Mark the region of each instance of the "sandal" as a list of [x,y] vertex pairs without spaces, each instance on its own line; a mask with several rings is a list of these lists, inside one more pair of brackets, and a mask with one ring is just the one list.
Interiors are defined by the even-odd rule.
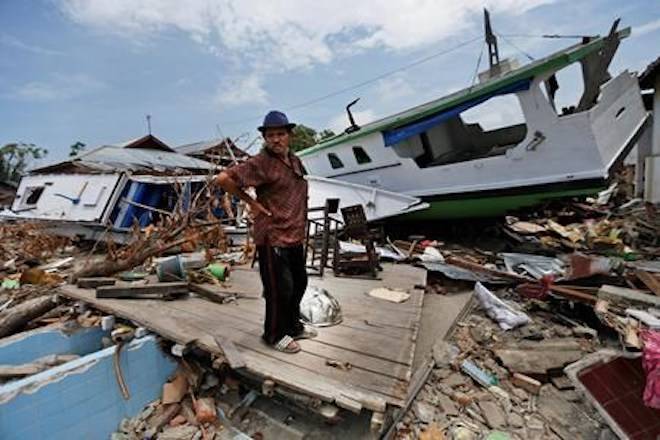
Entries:
[[279,342],[271,346],[276,350],[285,353],[291,353],[291,354],[299,352],[301,348],[294,340],[291,336],[287,335],[281,338]]
[[304,326],[303,330],[298,334],[294,336],[293,337],[294,340],[306,339],[310,339],[315,337],[318,336],[318,332],[313,328],[308,326]]

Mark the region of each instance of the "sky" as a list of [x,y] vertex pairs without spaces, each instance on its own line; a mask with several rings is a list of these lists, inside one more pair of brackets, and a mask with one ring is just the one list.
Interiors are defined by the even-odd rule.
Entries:
[[[255,129],[270,109],[284,110],[292,121],[320,130],[329,128],[339,132],[348,125],[344,107],[355,98],[362,98],[353,108],[359,125],[471,85],[483,47],[483,6],[489,7],[493,29],[499,36],[500,57],[514,57],[523,62],[546,55],[577,40],[541,38],[543,34],[580,35],[606,34],[615,18],[621,17],[621,26],[632,26],[632,37],[622,42],[610,72],[639,71],[660,55],[660,0],[462,0],[367,0],[363,1],[263,0],[0,0],[0,145],[12,142],[33,143],[49,150],[48,161],[66,158],[71,144],[81,141],[90,147],[121,142],[147,134],[146,115],[151,115],[152,133],[172,147],[227,135],[245,147],[258,135]],[[507,103],[482,116],[494,123],[514,117]],[[578,67],[565,80],[569,86],[578,80]],[[486,68],[488,54],[483,54],[478,71]],[[570,86],[559,90],[568,93]]]

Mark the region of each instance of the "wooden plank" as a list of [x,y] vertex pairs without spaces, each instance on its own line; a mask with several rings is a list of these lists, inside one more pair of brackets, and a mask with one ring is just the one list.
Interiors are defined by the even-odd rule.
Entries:
[[[233,294],[240,292],[243,297],[236,303],[217,305],[199,298],[189,298],[175,302],[95,299],[91,293],[80,289],[72,295],[91,303],[98,308],[133,320],[178,343],[187,344],[193,341],[199,347],[212,353],[220,352],[214,336],[220,335],[233,341],[246,364],[244,371],[263,377],[269,377],[285,386],[329,402],[338,400],[341,405],[355,409],[355,402],[372,411],[384,411],[387,404],[398,406],[404,402],[411,373],[409,365],[414,343],[423,295],[421,290],[410,290],[414,283],[425,283],[425,271],[419,269],[409,270],[403,265],[396,275],[397,283],[388,284],[392,287],[404,287],[412,293],[411,299],[404,304],[390,304],[355,292],[365,292],[381,283],[371,281],[329,278],[346,312],[345,322],[336,327],[322,328],[320,340],[301,340],[302,351],[294,356],[269,349],[260,339],[264,306],[261,298],[261,284],[256,271],[239,270],[232,273],[235,286],[223,287],[217,290]],[[326,359],[349,363],[354,367],[347,371],[326,365]],[[387,270],[382,274],[385,281],[392,275]],[[380,350],[372,351],[373,346],[379,346]]]
[[635,273],[638,278],[643,282],[645,286],[651,290],[655,295],[660,296],[660,281],[652,274],[648,272],[641,270],[636,270]]
[[96,297],[105,299],[114,298],[126,298],[130,299],[141,298],[163,298],[188,293],[189,289],[188,284],[183,282],[173,282],[171,283],[161,283],[141,285],[131,286],[126,285],[114,286],[101,286],[96,288]]
[[229,298],[233,295],[220,292],[213,288],[209,285],[190,283],[189,286],[190,290],[195,293],[199,296],[205,299],[219,304],[223,304]]
[[[362,353],[327,345],[318,341],[317,338],[299,341],[304,352],[315,357],[297,356],[278,352],[266,347],[261,340],[261,327],[254,327],[247,325],[238,318],[232,317],[228,319],[222,318],[223,325],[222,329],[228,337],[233,338],[234,342],[243,348],[262,352],[266,348],[266,354],[288,362],[293,359],[307,368],[313,367],[313,371],[324,371],[329,375],[342,376],[342,380],[350,380],[359,376],[345,377],[342,372],[326,365],[325,360],[336,360],[349,363],[355,367],[368,372],[390,377],[387,383],[391,383],[392,380],[407,380],[410,374],[410,367],[395,362],[373,358]],[[219,331],[217,321],[217,312],[211,315],[197,314],[192,311],[181,308],[181,302],[164,304],[162,305],[176,311],[168,312],[182,320],[188,314],[190,320],[205,330],[210,332]],[[363,383],[367,384],[372,379],[364,378]],[[383,382],[377,381],[378,386],[383,386]],[[177,311],[182,315],[176,315]],[[235,321],[229,324],[229,320]],[[226,331],[231,328],[231,332]]]
[[78,287],[83,288],[94,288],[102,286],[108,286],[113,285],[117,282],[115,278],[105,277],[95,277],[91,278],[79,278],[76,283]]
[[[320,374],[318,368],[308,370],[296,364],[295,358],[302,354],[290,355],[272,350],[262,343],[261,352],[250,349],[240,350],[249,371],[262,377],[268,377],[294,389],[331,402],[338,396],[345,396],[364,404],[365,408],[380,412],[386,403],[400,405],[402,399],[367,390],[361,390],[353,386],[347,381],[339,381],[328,375]],[[192,340],[203,349],[213,353],[220,352],[212,335],[200,327],[200,323],[192,319],[181,319],[180,312],[169,307],[179,302],[163,302],[152,300],[124,300],[96,299],[90,292],[70,286],[63,286],[62,294],[88,302],[99,308],[135,321],[173,341],[185,344]],[[345,378],[355,377],[355,381],[362,383],[372,378],[381,380],[386,377],[374,374],[359,377],[359,371],[342,372],[333,370],[333,374],[345,374]],[[245,344],[250,345],[260,338],[253,335],[239,335],[233,340],[237,346],[243,348]],[[214,325],[214,333],[218,332],[217,315],[215,323],[207,321],[206,325]],[[310,356],[299,359],[302,364],[310,364]],[[277,359],[272,356],[284,356],[284,359]]]
[[[318,335],[314,340],[339,348],[369,355],[380,359],[393,361],[405,365],[411,365],[407,349],[413,341],[390,338],[381,334],[359,331],[338,325],[338,326],[321,328]],[[222,315],[223,326],[231,326],[232,328],[249,330],[262,327],[262,318],[248,314],[237,316],[231,313],[232,306],[228,304],[226,308],[220,307],[214,308],[214,312],[217,326],[217,321]],[[170,303],[166,306],[195,314],[198,319],[208,316],[208,303],[194,303],[194,297],[186,300]]]
[[223,352],[225,357],[229,364],[232,369],[236,369],[245,367],[245,362],[243,358],[234,344],[231,340],[223,336],[215,336],[214,339]]

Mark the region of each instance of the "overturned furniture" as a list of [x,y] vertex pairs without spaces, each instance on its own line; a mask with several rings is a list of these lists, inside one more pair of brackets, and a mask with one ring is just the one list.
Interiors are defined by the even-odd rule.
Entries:
[[[357,275],[364,274],[373,278],[377,278],[378,262],[378,256],[373,242],[382,236],[379,229],[370,226],[367,222],[365,214],[362,205],[355,205],[340,209],[344,220],[343,228],[337,236],[334,243],[333,270],[336,276],[345,275]],[[342,253],[340,239],[349,240],[357,240],[364,246],[365,252],[356,254],[348,252]]]

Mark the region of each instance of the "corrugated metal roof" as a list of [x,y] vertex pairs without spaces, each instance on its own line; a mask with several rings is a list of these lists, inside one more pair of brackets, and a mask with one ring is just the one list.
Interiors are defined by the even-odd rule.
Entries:
[[100,171],[127,171],[150,170],[161,172],[177,170],[212,170],[216,167],[208,162],[178,153],[149,149],[132,148],[128,149],[115,146],[102,146],[90,151],[82,153],[73,160],[66,161],[32,170],[33,173],[38,173],[42,170],[56,168],[60,165],[74,164],[78,163],[87,167],[96,168]]
[[222,143],[225,139],[211,139],[213,140],[202,141],[184,145],[173,147],[177,152],[183,154],[191,154],[204,152],[206,150]]
[[79,158],[85,162],[96,162],[112,166],[133,168],[170,169],[174,168],[191,169],[206,169],[210,170],[214,169],[214,165],[208,162],[178,153],[138,148],[128,149],[110,146],[103,146],[99,148],[83,154]]

